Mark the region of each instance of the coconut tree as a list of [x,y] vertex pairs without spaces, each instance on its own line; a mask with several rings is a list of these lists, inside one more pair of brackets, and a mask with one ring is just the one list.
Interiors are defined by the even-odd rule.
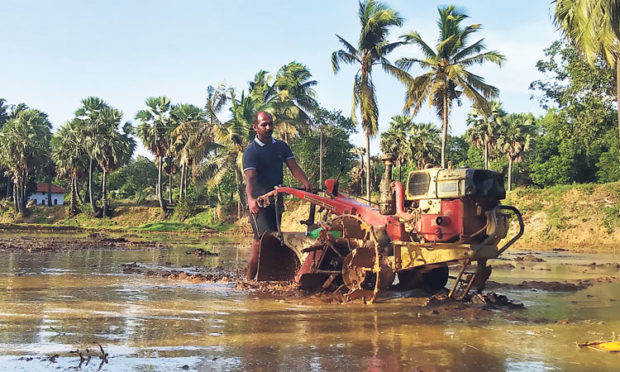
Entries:
[[[213,128],[222,124],[218,116],[229,99],[228,90],[224,84],[220,84],[216,87],[210,86],[207,89],[207,97],[203,113],[204,117],[203,120],[190,120],[179,124],[172,133],[172,137],[176,144],[182,143],[180,164],[185,164],[185,175],[181,178],[185,178],[184,195],[187,187],[187,174],[190,166],[193,181],[195,182],[198,174],[198,165],[212,155],[217,157],[218,145],[214,142],[213,135]],[[219,183],[214,186],[216,186],[218,193],[218,201],[222,200]],[[190,115],[195,118],[195,112]]]
[[514,162],[519,162],[523,161],[524,153],[530,149],[531,141],[535,131],[534,118],[532,114],[509,114],[504,120],[504,125],[501,129],[498,141],[498,148],[507,158],[509,162],[508,175],[508,191],[511,191],[512,179],[512,167]]
[[307,135],[312,125],[312,120],[311,115],[317,111],[319,105],[316,99],[316,94],[313,88],[317,84],[316,80],[311,80],[312,75],[306,66],[295,61],[293,61],[279,69],[276,75],[274,84],[277,98],[273,104],[274,108],[275,124],[277,130],[287,142],[291,138],[295,138],[297,131]]
[[402,42],[388,42],[387,39],[390,28],[394,26],[401,26],[403,21],[397,12],[378,1],[370,0],[365,0],[359,2],[359,17],[361,28],[357,48],[340,36],[336,35],[343,48],[332,53],[331,60],[334,73],[340,72],[340,63],[357,65],[358,69],[355,75],[353,85],[352,120],[356,121],[356,112],[359,108],[361,119],[361,124],[366,136],[366,184],[366,195],[369,201],[371,197],[370,166],[370,138],[375,136],[378,131],[378,109],[372,75],[373,66],[380,65],[383,70],[404,82],[408,82],[411,78],[406,72],[390,63],[386,56],[394,49],[402,44]]
[[171,106],[170,99],[161,95],[160,97],[151,97],[146,99],[146,104],[147,108],[138,112],[135,118],[141,122],[137,129],[137,134],[146,149],[150,151],[155,156],[158,170],[158,175],[156,187],[156,192],[162,213],[167,214],[167,209],[162,190],[162,179],[163,161],[170,145],[171,121],[170,114]]
[[30,175],[35,168],[49,158],[50,152],[51,124],[44,113],[34,109],[29,109],[18,112],[14,118],[5,123],[0,132],[0,164],[6,168],[11,176],[14,187],[14,210],[22,216],[26,216],[28,212],[26,205],[26,185]]
[[74,215],[79,212],[76,201],[77,191],[77,182],[79,177],[84,175],[84,170],[88,168],[89,158],[87,152],[83,145],[83,140],[79,126],[82,125],[82,121],[75,119],[65,123],[53,136],[51,142],[51,157],[55,164],[59,178],[68,178],[71,182],[71,197],[69,214]]
[[472,145],[483,148],[484,158],[484,169],[489,169],[489,154],[496,146],[500,133],[504,118],[506,114],[502,108],[501,103],[497,101],[493,101],[485,108],[473,107],[470,111],[466,120],[467,125],[471,126],[466,132],[466,136]]
[[[266,96],[258,94],[256,90],[251,89],[250,94],[246,96],[244,91],[238,99],[234,89],[230,89],[229,94],[231,105],[230,110],[232,117],[229,121],[213,127],[213,139],[217,145],[217,156],[213,156],[199,168],[199,174],[202,179],[207,178],[209,186],[219,184],[229,172],[233,171],[238,198],[237,217],[241,217],[246,206],[244,180],[242,169],[242,159],[243,153],[253,138],[252,125],[255,113],[270,108],[269,102],[262,101]],[[261,90],[264,86],[251,85],[251,88],[257,88]]]
[[436,163],[440,159],[441,145],[441,137],[439,129],[433,123],[414,123],[409,131],[409,137],[408,142],[409,148],[412,158],[416,160],[416,165],[417,169],[423,169],[428,164]]
[[503,55],[495,51],[485,51],[484,38],[469,44],[469,39],[473,33],[479,30],[481,26],[477,24],[462,27],[461,22],[468,17],[452,6],[439,7],[439,19],[438,23],[440,34],[434,51],[422,38],[418,32],[413,31],[401,36],[404,42],[417,46],[423,53],[425,59],[411,58],[402,58],[395,63],[407,71],[414,63],[428,71],[410,81],[407,87],[405,110],[412,110],[414,116],[427,99],[442,121],[441,167],[446,167],[446,145],[449,129],[449,117],[452,104],[455,100],[460,106],[462,94],[478,107],[485,108],[487,104],[487,99],[498,97],[498,89],[485,83],[483,77],[466,70],[473,65],[488,62],[494,63],[500,66],[505,59]]
[[[609,65],[616,68],[616,103],[620,94],[620,63],[618,63],[620,35],[620,2],[613,0],[555,0],[554,18],[557,26],[562,29],[567,38],[582,51],[589,61],[593,64],[597,56],[602,56]],[[619,136],[620,134],[620,110],[617,110]]]
[[399,166],[399,181],[402,181],[402,165],[410,154],[408,143],[408,134],[414,124],[409,116],[396,115],[391,118],[389,129],[381,134],[381,140],[380,145],[382,153],[390,153],[394,155]]

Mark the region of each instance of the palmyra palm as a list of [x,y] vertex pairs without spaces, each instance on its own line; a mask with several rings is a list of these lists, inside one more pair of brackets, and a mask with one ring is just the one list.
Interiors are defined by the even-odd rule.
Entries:
[[498,148],[507,158],[509,162],[508,175],[508,191],[511,191],[512,185],[512,170],[513,162],[519,162],[523,161],[525,152],[529,150],[535,129],[533,114],[510,114],[504,119],[504,123],[498,141]]
[[474,106],[470,111],[466,122],[469,127],[466,132],[466,136],[470,143],[476,147],[483,148],[484,158],[484,169],[489,169],[489,155],[492,149],[494,149],[499,137],[504,118],[506,114],[502,108],[500,102],[496,101],[491,101],[487,108],[483,109]]

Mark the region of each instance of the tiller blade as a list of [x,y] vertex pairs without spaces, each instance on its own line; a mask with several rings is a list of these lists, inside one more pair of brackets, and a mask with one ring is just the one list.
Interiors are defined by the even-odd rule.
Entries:
[[277,233],[270,232],[263,234],[260,242],[258,266],[256,281],[290,281],[294,280],[296,274],[299,269],[300,265],[299,259],[294,251],[281,240],[278,238]]

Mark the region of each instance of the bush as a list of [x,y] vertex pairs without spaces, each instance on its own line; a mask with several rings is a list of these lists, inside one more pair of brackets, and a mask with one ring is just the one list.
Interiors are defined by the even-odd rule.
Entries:
[[197,214],[198,212],[198,198],[194,192],[189,192],[186,197],[178,201],[174,211],[174,218],[180,221],[184,221],[186,219]]

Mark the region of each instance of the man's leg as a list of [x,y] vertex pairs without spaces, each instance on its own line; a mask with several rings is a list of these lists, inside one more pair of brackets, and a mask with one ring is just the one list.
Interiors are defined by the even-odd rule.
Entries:
[[248,261],[246,272],[246,280],[252,280],[256,277],[258,265],[259,251],[260,240],[253,240],[250,255]]
[[261,209],[258,214],[250,214],[250,220],[254,235],[254,239],[253,241],[246,271],[246,280],[254,280],[256,276],[258,268],[259,253],[260,247],[260,239],[265,232],[273,231],[277,231],[276,224],[276,215],[274,205],[270,205]]

